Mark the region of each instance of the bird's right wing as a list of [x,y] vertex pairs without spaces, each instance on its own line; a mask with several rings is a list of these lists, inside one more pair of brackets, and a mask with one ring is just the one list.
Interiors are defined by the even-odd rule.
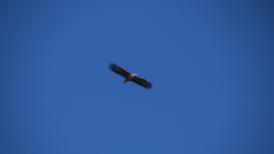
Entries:
[[129,72],[119,66],[115,64],[110,64],[109,67],[112,71],[126,78],[129,78],[127,77],[131,74]]

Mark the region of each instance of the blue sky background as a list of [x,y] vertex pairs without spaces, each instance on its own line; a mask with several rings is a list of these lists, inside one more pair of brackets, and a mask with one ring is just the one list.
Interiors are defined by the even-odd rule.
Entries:
[[[246,1],[242,0],[232,1],[206,1],[202,0],[186,1],[107,1],[79,1],[1,1],[0,10],[1,66],[0,153],[9,154],[140,154],[274,154],[274,94],[273,70],[274,50],[274,20],[273,1]],[[153,83],[153,88],[149,91],[132,83],[124,85],[121,77],[109,71],[108,66],[112,62],[146,78]]]

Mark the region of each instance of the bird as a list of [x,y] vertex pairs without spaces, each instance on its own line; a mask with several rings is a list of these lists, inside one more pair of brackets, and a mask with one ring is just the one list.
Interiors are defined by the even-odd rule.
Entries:
[[141,77],[140,77],[136,74],[128,72],[128,71],[121,67],[115,64],[111,63],[109,66],[110,70],[124,77],[126,79],[124,80],[123,81],[124,85],[125,84],[129,82],[130,81],[132,81],[137,84],[147,89],[148,89],[152,88],[152,84],[145,79]]

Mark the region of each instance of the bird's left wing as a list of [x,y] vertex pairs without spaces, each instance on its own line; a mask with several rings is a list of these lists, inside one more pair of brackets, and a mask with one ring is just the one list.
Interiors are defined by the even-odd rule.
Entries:
[[135,77],[132,81],[139,85],[140,85],[148,89],[152,87],[152,84],[144,79],[145,78]]

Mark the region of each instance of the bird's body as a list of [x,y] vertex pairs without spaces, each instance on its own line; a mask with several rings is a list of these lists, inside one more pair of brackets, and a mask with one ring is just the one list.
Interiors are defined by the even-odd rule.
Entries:
[[130,74],[123,82],[123,83],[127,83],[128,81],[132,81],[136,76],[137,78],[137,74]]
[[115,64],[110,64],[109,66],[112,71],[124,77],[126,79],[122,82],[124,83],[128,83],[126,82],[132,81],[139,85],[140,85],[148,89],[152,87],[151,83],[150,83],[143,78],[137,76],[139,75],[131,73],[130,73],[124,69],[119,66]]

